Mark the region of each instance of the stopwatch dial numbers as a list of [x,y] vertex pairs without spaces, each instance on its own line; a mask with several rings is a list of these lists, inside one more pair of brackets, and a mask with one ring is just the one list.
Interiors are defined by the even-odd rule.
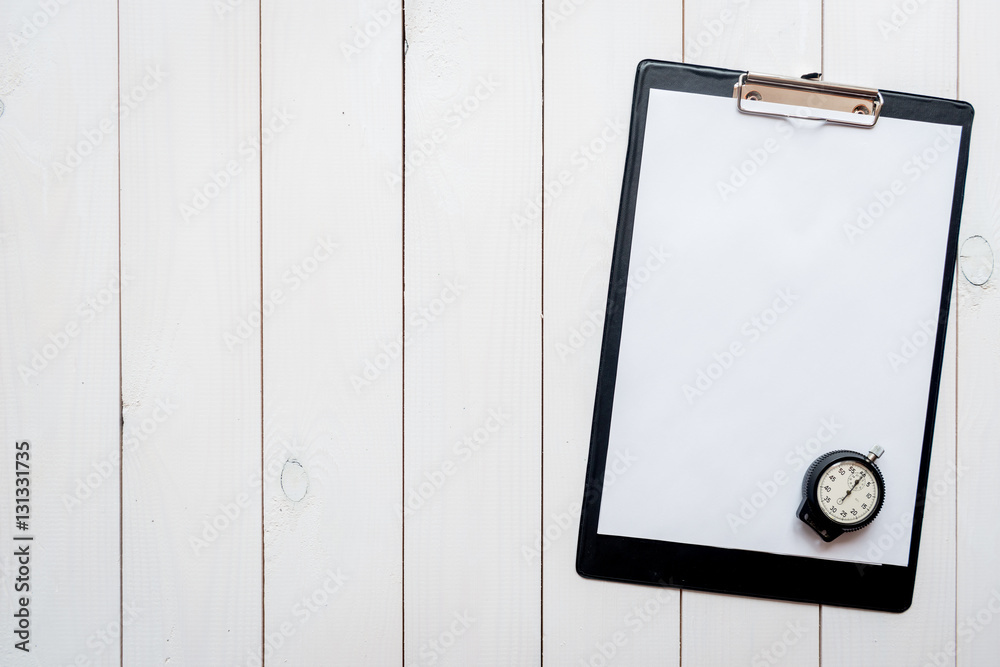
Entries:
[[877,483],[870,469],[858,462],[846,461],[833,464],[824,470],[818,481],[817,496],[822,512],[830,519],[842,525],[852,525],[862,522],[871,515],[877,504],[879,491]]

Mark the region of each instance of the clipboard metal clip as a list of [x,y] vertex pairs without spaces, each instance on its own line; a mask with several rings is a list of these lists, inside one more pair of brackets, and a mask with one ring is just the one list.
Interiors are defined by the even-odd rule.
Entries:
[[872,128],[877,121],[883,104],[882,96],[879,90],[825,82],[814,79],[797,79],[747,72],[742,75],[734,89],[738,110],[743,113],[824,121],[831,123],[866,128]]

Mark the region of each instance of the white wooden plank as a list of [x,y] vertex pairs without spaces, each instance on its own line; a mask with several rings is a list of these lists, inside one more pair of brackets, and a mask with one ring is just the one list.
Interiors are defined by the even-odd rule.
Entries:
[[[119,409],[118,152],[116,4],[102,0],[84,7],[20,0],[3,3],[0,14],[4,37],[0,50],[0,215],[0,282],[4,296],[0,324],[0,430],[4,434],[0,461],[0,543],[0,609],[4,618],[0,665],[120,664],[119,484]],[[16,528],[15,488],[28,489],[26,531]],[[16,481],[15,443],[29,442],[28,454],[20,457],[30,473]],[[26,546],[27,562],[14,554]]]
[[775,665],[819,665],[819,620],[818,606],[702,593],[684,592],[683,611],[682,665],[749,665],[756,667]]
[[839,82],[846,77],[845,83],[945,97],[955,97],[957,39],[956,20],[957,2],[953,0],[930,2],[890,0],[854,0],[846,2],[825,2],[824,31],[824,80]]
[[405,252],[404,500],[408,510],[404,516],[404,663],[451,665],[527,664],[540,660],[540,566],[525,560],[519,547],[538,531],[540,514],[541,252],[540,229],[524,234],[512,226],[509,214],[541,180],[541,3],[535,0],[491,5],[451,2],[411,2],[406,5],[405,142]]
[[[685,61],[739,69],[779,73],[793,76],[821,70],[821,3],[817,1],[785,0],[781,2],[756,3],[715,0],[685,1]],[[816,665],[819,661],[819,612],[817,606],[689,592],[682,595],[683,664],[742,664],[765,665],[775,664]]]
[[684,0],[684,59],[689,63],[794,76],[819,71],[821,66],[821,2],[817,0],[784,0],[762,3],[751,0]]
[[[829,608],[823,608],[823,638],[821,650],[824,663],[833,664],[865,663],[895,665],[921,664],[953,638],[955,627],[955,549],[954,545],[955,489],[952,464],[955,459],[955,413],[956,311],[952,307],[939,399],[929,483],[929,496],[923,522],[919,560],[913,605],[902,615]],[[956,7],[954,2],[913,4],[919,8],[911,12],[911,4],[883,1],[863,3],[827,3],[825,18],[825,79],[947,97],[955,95],[956,49]],[[887,526],[872,538],[892,537]],[[938,664],[954,664],[951,657]]]
[[583,579],[576,573],[575,559],[601,339],[636,66],[643,58],[681,60],[681,2],[654,3],[633,0],[623,3],[545,4],[545,194],[541,183],[530,183],[511,212],[511,222],[521,235],[534,235],[541,227],[541,208],[544,204],[545,315],[544,326],[544,467],[543,518],[541,527],[524,537],[523,556],[531,564],[543,563],[543,639],[545,664],[557,665],[640,664],[677,665],[679,657],[679,594],[676,590],[633,586]]
[[[958,309],[958,462],[965,470],[958,484],[956,629],[955,637],[958,666],[969,667],[993,663],[1000,652],[1000,574],[997,570],[997,556],[1000,552],[1000,528],[991,510],[996,507],[996,481],[1000,472],[1000,450],[997,446],[1000,418],[995,406],[1000,402],[1000,358],[997,333],[1000,320],[1000,297],[996,254],[1000,248],[1000,110],[1000,99],[995,80],[995,67],[1000,51],[994,28],[1000,21],[1000,8],[994,3],[960,3],[959,96],[974,105],[976,111],[960,242],[959,271],[957,277]],[[937,649],[948,653],[946,644]]]
[[265,1],[262,16],[262,78],[264,119],[275,109],[286,109],[294,121],[263,152],[263,290],[272,304],[263,322],[265,441],[264,445],[265,601],[264,621],[267,664],[399,664],[402,660],[402,524],[396,509],[402,502],[402,366],[397,339],[402,329],[402,190],[387,183],[385,175],[399,170],[402,152],[402,26],[400,4],[374,0],[360,4],[328,3],[305,12],[284,3]]
[[[141,610],[123,635],[124,664],[254,664],[262,649],[261,416],[261,347],[259,329],[243,337],[240,325],[254,313],[260,298],[260,180],[259,11],[257,2],[158,4],[124,1],[119,9],[122,96],[148,77],[163,79],[121,130],[121,263],[132,280],[122,293],[123,431],[142,434],[133,447],[125,443],[123,491],[123,582],[125,602]],[[273,116],[270,108],[262,117],[267,124]]]

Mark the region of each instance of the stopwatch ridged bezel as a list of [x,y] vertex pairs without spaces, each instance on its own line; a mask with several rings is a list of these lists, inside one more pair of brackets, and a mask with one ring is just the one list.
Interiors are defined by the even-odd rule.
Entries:
[[[882,508],[886,492],[886,486],[884,477],[875,462],[870,460],[864,455],[852,450],[836,450],[822,455],[811,464],[803,478],[802,489],[803,496],[811,506],[814,516],[844,532],[852,532],[870,525],[878,515]],[[845,524],[833,520],[822,511],[816,491],[818,486],[816,476],[834,464],[851,460],[872,470],[880,491],[876,506],[872,512],[863,520],[855,524]]]

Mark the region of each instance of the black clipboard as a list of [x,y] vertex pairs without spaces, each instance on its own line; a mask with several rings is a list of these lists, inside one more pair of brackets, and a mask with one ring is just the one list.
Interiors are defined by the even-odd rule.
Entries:
[[[577,572],[585,577],[795,601],[899,612],[911,605],[917,564],[973,116],[972,106],[960,101],[676,63],[644,61],[638,67],[607,302],[577,554]],[[853,375],[841,385],[861,393],[872,389],[919,386],[919,397],[908,390],[874,392],[869,412],[861,413],[846,397],[842,412],[857,417],[852,442],[841,441],[806,452],[816,456],[828,448],[868,451],[867,432],[911,434],[897,445],[897,490],[895,509],[908,531],[880,554],[878,544],[894,517],[882,515],[843,546],[825,547],[809,541],[788,499],[801,493],[801,456],[787,456],[773,468],[783,473],[780,503],[769,496],[744,539],[735,497],[759,499],[752,484],[734,492],[728,459],[752,460],[758,449],[776,451],[770,435],[775,399],[789,400],[783,382],[761,391],[748,390],[782,364],[782,348],[792,355],[800,347],[799,364],[814,359],[823,387],[794,386],[803,406],[815,393],[834,403],[847,393],[827,388],[840,370],[819,365],[825,355]],[[899,312],[930,305],[931,315],[918,322],[893,322],[894,306],[866,293],[862,282],[850,283],[859,295],[845,302],[845,313],[870,313],[879,323],[853,322],[857,335],[835,318],[823,320],[817,305],[836,292],[834,281],[811,280],[803,300],[813,302],[771,327],[773,335],[753,328],[754,312],[767,320],[768,310],[752,304],[731,316],[700,321],[698,313],[716,313],[716,301],[738,305],[746,279],[735,267],[714,268],[712,281],[691,271],[692,246],[740,258],[736,248],[752,256],[754,244],[770,243],[759,264],[804,273],[803,262],[823,269],[828,254],[850,263],[850,273],[896,279],[883,266],[870,266],[886,236],[919,240],[920,252],[899,246],[898,272],[929,275],[910,300],[900,297]],[[728,162],[734,143],[717,130],[737,124],[751,134],[768,122],[779,132],[781,120],[809,127],[780,145],[763,140]],[[675,240],[676,272],[666,269],[639,285],[629,263],[642,272],[642,249],[634,238]],[[813,332],[803,312],[848,336],[859,354],[839,357],[840,349],[809,349],[791,331]],[[787,209],[803,217],[802,195],[812,187],[818,192],[815,211],[797,227],[769,227],[759,238],[734,223],[781,219]],[[712,402],[736,407],[748,435],[738,445],[710,415]],[[855,183],[872,182],[870,193],[853,193],[829,184],[831,169],[849,164],[838,151],[854,145],[855,162],[846,168]],[[907,149],[906,141],[915,142],[913,157],[871,182],[883,153]],[[719,342],[714,356],[682,355],[699,338],[740,343],[738,360]],[[904,331],[898,366],[890,342],[877,356],[865,357],[883,331]],[[720,495],[733,494],[729,538],[717,512],[699,514]],[[628,468],[619,454],[623,443],[641,447],[647,458]],[[691,240],[678,230],[708,230],[728,223],[735,232]],[[683,299],[692,290],[708,290],[702,311]],[[906,393],[883,408],[889,425],[879,423],[880,397]],[[774,240],[790,236],[794,252],[774,252]],[[924,341],[911,367],[906,341]],[[712,198],[698,180],[711,184],[724,203]],[[698,151],[719,155],[719,170]],[[748,325],[719,335],[729,321]],[[709,202],[701,214],[686,200]],[[894,478],[887,474],[887,499],[894,493]],[[644,148],[649,170],[661,175],[643,176]],[[766,475],[755,486],[771,492]],[[858,538],[874,545],[863,555]],[[925,166],[934,149],[935,173]],[[711,488],[721,477],[730,481],[723,488]],[[926,149],[915,137],[934,138]],[[815,153],[796,152],[801,141]],[[798,417],[786,412],[781,424]],[[750,260],[740,270],[754,272]]]

